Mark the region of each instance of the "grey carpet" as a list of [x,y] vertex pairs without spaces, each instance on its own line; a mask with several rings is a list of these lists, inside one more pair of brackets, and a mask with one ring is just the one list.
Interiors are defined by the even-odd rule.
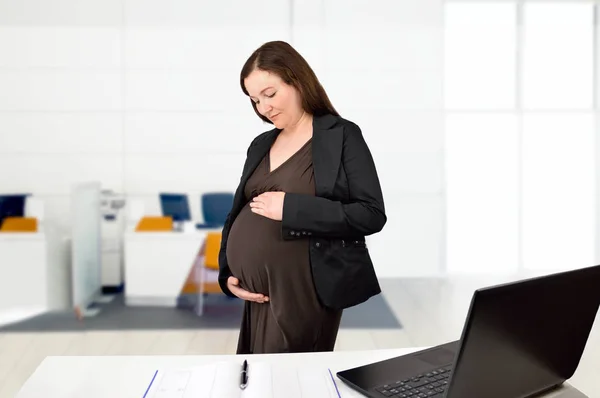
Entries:
[[[116,295],[115,299],[109,303],[96,305],[100,310],[98,315],[85,318],[81,321],[76,319],[73,311],[57,312],[50,312],[16,323],[0,327],[0,332],[46,332],[69,331],[118,330],[183,329],[210,329],[225,328],[238,329],[240,325],[243,303],[240,299],[231,299],[221,295],[209,295],[205,298],[204,315],[199,317],[189,308],[193,303],[187,299],[180,300],[180,308],[150,307],[139,306],[129,307],[125,305],[122,295]],[[402,327],[392,312],[384,297],[380,294],[359,305],[345,310],[342,317],[341,328],[369,328],[398,329]]]

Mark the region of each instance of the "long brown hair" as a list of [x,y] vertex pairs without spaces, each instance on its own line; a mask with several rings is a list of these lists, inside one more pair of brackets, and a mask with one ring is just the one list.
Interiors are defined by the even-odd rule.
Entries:
[[[277,74],[286,84],[294,86],[300,92],[302,108],[305,112],[317,116],[328,114],[339,115],[331,103],[324,89],[312,69],[304,58],[289,44],[283,41],[272,41],[264,44],[252,53],[243,66],[240,76],[240,83],[243,93],[250,96],[243,81],[256,69]],[[252,106],[256,114],[264,121],[273,124],[268,118],[260,114],[254,101],[250,100]]]

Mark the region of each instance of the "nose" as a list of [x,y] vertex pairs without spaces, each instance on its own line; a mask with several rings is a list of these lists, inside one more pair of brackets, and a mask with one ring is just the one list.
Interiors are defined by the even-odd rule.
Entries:
[[268,114],[272,109],[272,107],[267,101],[263,100],[261,100],[258,105],[258,109],[261,114],[264,115]]

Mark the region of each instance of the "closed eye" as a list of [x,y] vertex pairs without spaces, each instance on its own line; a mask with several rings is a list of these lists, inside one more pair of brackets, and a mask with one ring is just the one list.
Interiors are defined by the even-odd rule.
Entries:
[[[275,96],[276,92],[272,93],[274,94],[266,95],[266,94],[264,95],[268,98],[273,98]],[[258,100],[253,101],[256,103],[254,104],[258,104],[261,102]]]

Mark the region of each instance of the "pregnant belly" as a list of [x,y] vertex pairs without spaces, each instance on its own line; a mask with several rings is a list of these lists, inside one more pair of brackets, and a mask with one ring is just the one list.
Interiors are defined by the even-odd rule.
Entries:
[[226,253],[229,266],[233,276],[239,279],[242,288],[256,293],[269,294],[269,281],[281,268],[285,264],[286,248],[291,249],[291,245],[281,239],[281,223],[253,213],[247,204],[236,218],[229,233]]

